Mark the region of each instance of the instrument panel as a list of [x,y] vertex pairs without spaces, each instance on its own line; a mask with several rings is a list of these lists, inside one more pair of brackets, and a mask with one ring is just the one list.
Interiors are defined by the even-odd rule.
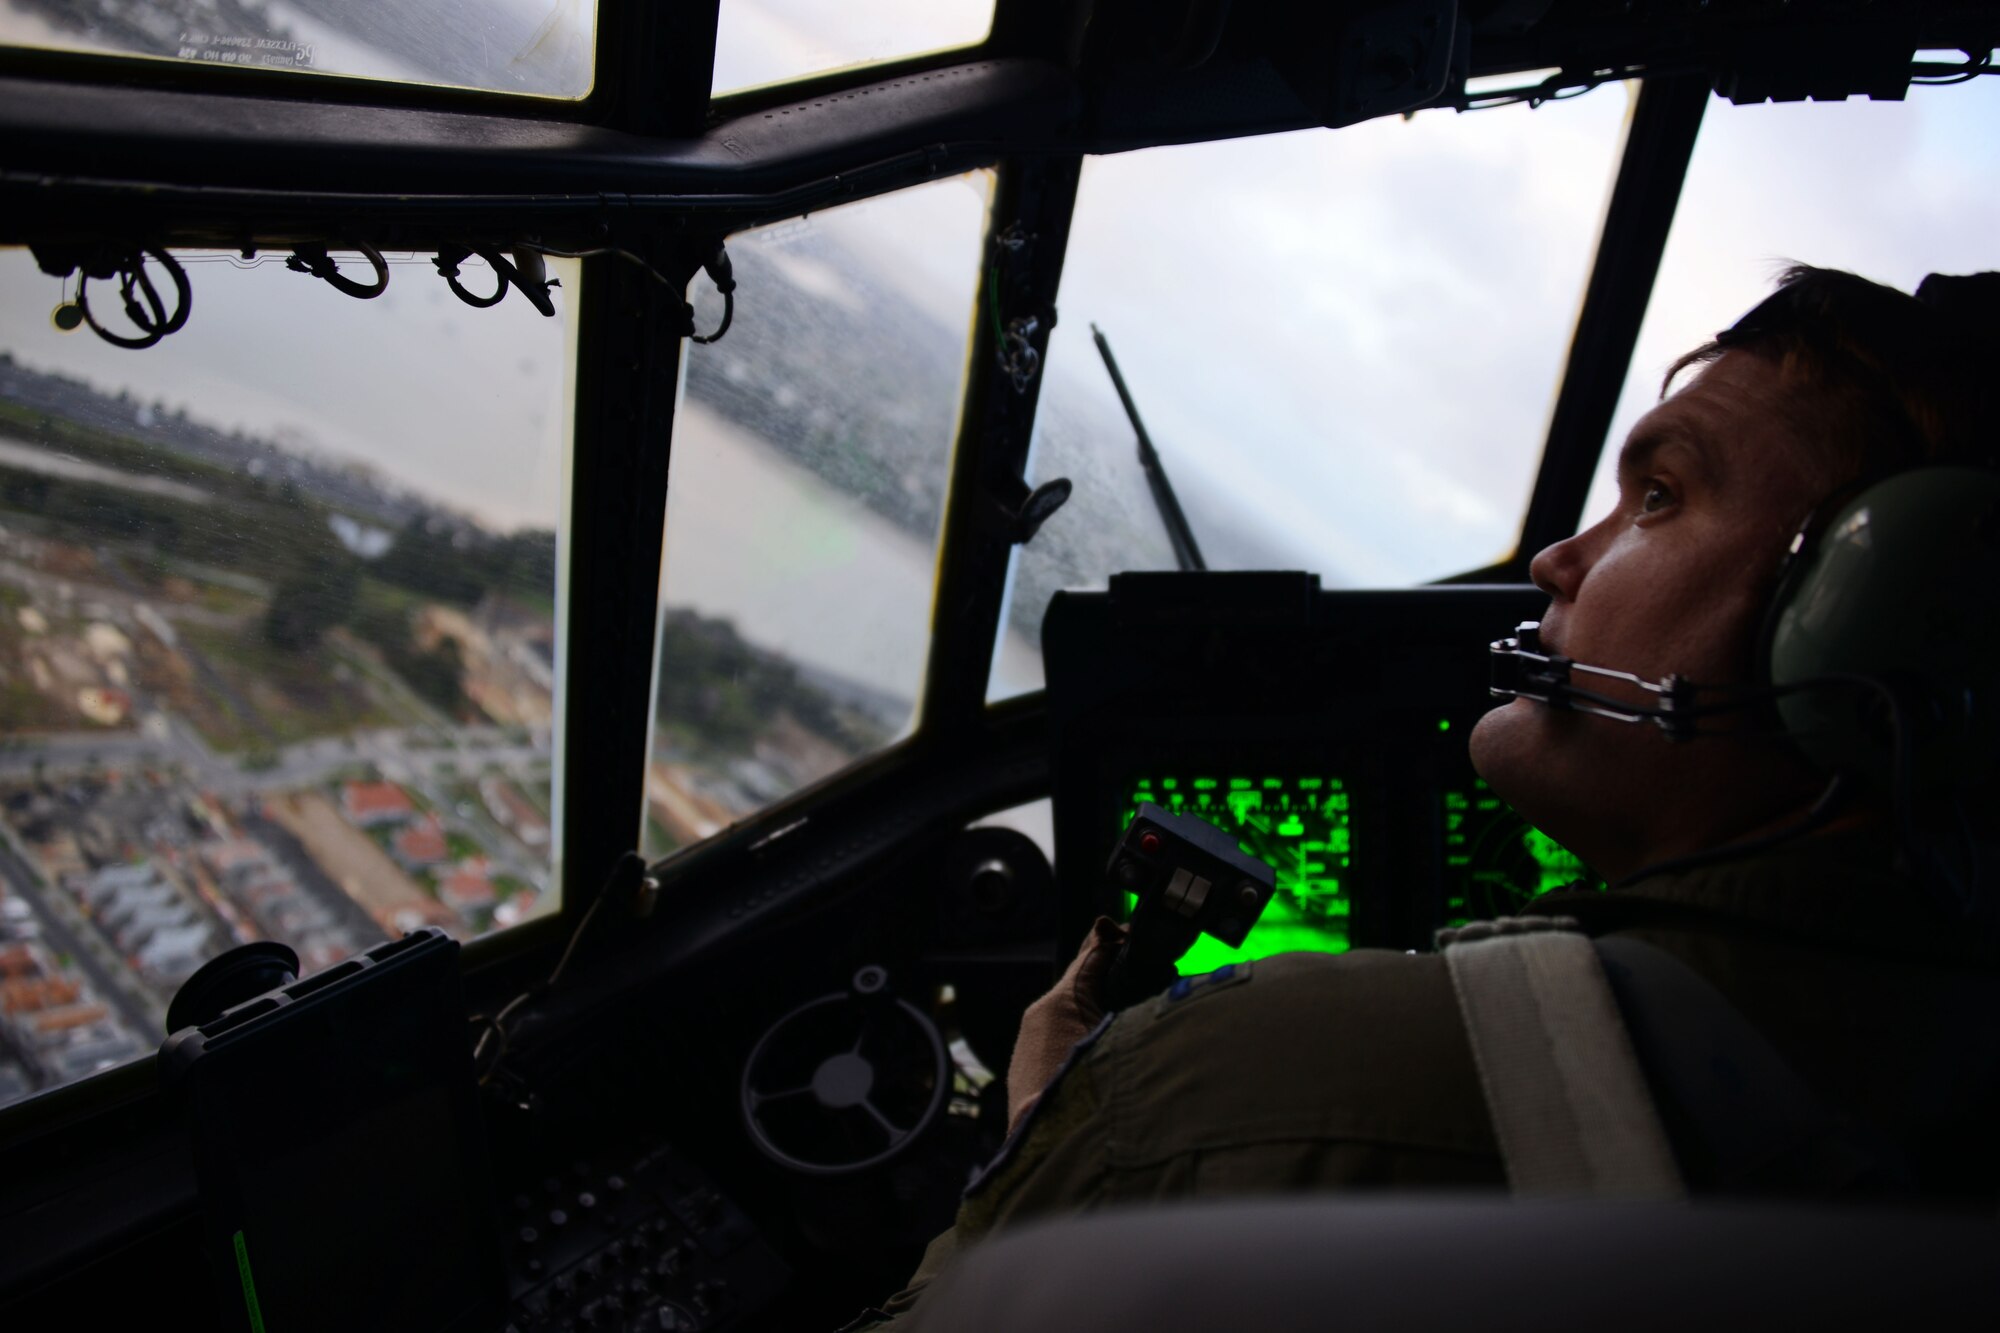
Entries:
[[1117,575],[1105,593],[1060,593],[1044,626],[1054,762],[1053,785],[1064,948],[1074,948],[1093,916],[1130,910],[1104,873],[1111,849],[1144,802],[1206,819],[1274,868],[1278,887],[1262,919],[1239,950],[1204,937],[1181,961],[1183,975],[1278,952],[1368,947],[1427,949],[1437,928],[1521,911],[1537,894],[1586,878],[1581,862],[1510,809],[1472,770],[1465,743],[1488,707],[1488,643],[1546,601],[1534,588],[1469,586],[1362,592],[1322,590],[1312,575],[1202,573]]

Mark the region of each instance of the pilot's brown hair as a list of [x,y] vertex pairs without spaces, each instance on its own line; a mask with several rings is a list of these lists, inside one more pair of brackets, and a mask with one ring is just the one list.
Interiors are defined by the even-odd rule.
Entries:
[[1675,361],[1662,383],[1663,397],[1681,371],[1739,349],[1776,361],[1793,391],[1781,407],[1797,433],[1828,464],[1835,482],[1876,477],[1924,463],[1996,463],[1994,415],[2000,400],[1993,387],[2000,355],[2000,273],[1927,277],[1913,295],[1841,270],[1794,264],[1783,270],[1777,290],[1729,329]]

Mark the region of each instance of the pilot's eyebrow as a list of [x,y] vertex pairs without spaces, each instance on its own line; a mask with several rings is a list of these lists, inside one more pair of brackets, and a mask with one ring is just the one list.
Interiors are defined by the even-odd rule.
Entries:
[[1688,467],[1704,480],[1713,481],[1715,476],[1713,454],[1699,434],[1679,425],[1662,423],[1629,438],[1620,451],[1617,467],[1617,476],[1621,482],[1632,481],[1652,467],[1658,455],[1666,449],[1688,459]]

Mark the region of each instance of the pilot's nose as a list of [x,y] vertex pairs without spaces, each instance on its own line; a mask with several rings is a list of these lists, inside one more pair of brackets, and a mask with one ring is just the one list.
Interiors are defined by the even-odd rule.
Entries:
[[1572,601],[1579,583],[1588,567],[1588,559],[1585,541],[1588,533],[1580,533],[1546,547],[1533,558],[1529,567],[1531,581],[1556,602]]

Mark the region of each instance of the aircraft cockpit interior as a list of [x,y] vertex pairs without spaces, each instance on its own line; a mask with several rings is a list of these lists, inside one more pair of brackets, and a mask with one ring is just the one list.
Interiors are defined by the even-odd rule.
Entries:
[[[1327,0],[898,0],[838,5],[799,0],[0,0],[0,1326],[434,1330],[837,1329],[901,1288],[1011,1136],[1007,1073],[1024,1017],[1103,918],[1132,922],[1134,997],[1285,953],[1430,952],[1439,931],[1521,914],[1538,894],[1605,882],[1474,772],[1466,736],[1522,672],[1569,664],[1533,634],[1550,601],[1529,563],[1613,503],[1620,445],[1679,357],[1762,300],[1787,262],[1842,268],[1899,287],[2000,266],[2000,14],[1970,0]],[[1902,1256],[1926,1275],[1989,1243],[1923,1219]],[[1510,1228],[1498,1198],[1436,1233],[1456,1254]],[[1383,1224],[1441,1261],[1415,1217]]]

